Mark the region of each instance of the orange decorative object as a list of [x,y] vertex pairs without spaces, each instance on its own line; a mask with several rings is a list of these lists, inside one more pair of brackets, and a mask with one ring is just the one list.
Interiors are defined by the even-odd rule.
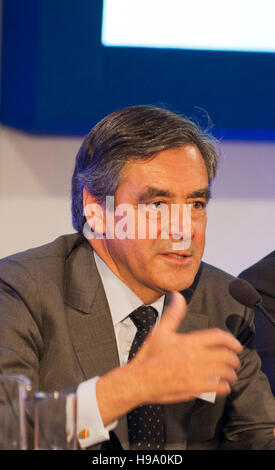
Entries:
[[84,439],[90,436],[91,432],[89,429],[85,428],[86,429],[82,429],[79,433],[78,437],[81,439]]

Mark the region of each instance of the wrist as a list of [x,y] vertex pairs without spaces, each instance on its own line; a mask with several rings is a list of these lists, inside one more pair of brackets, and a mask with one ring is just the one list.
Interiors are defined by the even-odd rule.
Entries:
[[140,405],[145,401],[144,396],[144,389],[141,371],[139,367],[134,364],[130,363],[126,365],[112,370],[98,379],[96,386],[96,393],[98,405],[101,416],[104,426],[108,426],[107,425],[121,416],[127,414],[132,409]]

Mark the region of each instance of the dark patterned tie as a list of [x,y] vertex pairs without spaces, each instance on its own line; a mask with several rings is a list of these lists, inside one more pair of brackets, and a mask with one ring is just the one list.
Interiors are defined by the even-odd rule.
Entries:
[[[150,404],[141,406],[131,411],[127,416],[130,447],[133,450],[140,450],[138,449],[149,450],[164,449],[165,441],[165,429],[164,406],[156,404]],[[155,324],[158,313],[153,307],[143,305],[130,314],[130,317],[137,329],[135,337],[130,350],[128,361],[132,359],[138,351],[143,343],[152,326]]]

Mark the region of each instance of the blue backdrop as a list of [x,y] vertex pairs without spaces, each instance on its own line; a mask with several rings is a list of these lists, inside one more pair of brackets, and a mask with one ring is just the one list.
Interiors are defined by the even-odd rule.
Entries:
[[83,135],[100,119],[108,113],[121,107],[138,104],[163,105],[194,119],[203,125],[207,124],[204,110],[210,115],[214,125],[214,133],[219,137],[234,138],[275,139],[275,54],[265,53],[223,52],[133,48],[103,47],[101,41],[102,0],[3,0],[2,57],[1,102],[0,118],[3,124],[34,133],[48,134]]

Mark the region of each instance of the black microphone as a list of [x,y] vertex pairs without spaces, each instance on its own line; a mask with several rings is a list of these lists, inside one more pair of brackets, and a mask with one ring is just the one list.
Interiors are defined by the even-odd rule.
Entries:
[[272,316],[264,307],[262,303],[262,297],[258,292],[251,284],[246,281],[242,279],[236,279],[230,283],[229,287],[229,291],[232,297],[240,303],[245,306],[252,308],[257,307],[264,315],[272,325],[275,328],[275,320]]

